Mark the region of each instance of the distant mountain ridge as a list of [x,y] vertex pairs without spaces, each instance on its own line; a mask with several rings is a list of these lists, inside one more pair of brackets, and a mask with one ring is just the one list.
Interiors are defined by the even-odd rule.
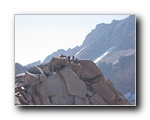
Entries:
[[129,16],[129,17],[123,20],[115,20],[111,22],[113,23],[107,24],[98,24],[95,29],[90,32],[86,37],[82,45],[83,50],[75,56],[81,59],[89,59],[94,60],[110,48],[114,46],[115,46],[115,50],[120,50],[135,49],[135,24],[135,20],[134,16]]
[[27,65],[24,66],[28,68],[30,67],[37,66],[41,64],[41,61],[39,60],[37,61],[36,61]]
[[75,55],[77,58],[82,59],[89,59],[94,60],[97,58],[106,51],[113,46],[115,46],[115,50],[120,50],[135,49],[135,23],[135,17],[134,15],[130,15],[130,16],[122,20],[114,20],[109,24],[102,23],[95,26],[97,27],[91,31],[85,38],[82,45],[80,46],[76,46],[75,48],[69,49],[66,51],[62,49],[60,49],[53,53],[47,56],[42,63],[45,63],[50,61],[52,57],[53,56],[57,56],[61,54],[69,55],[70,56]]

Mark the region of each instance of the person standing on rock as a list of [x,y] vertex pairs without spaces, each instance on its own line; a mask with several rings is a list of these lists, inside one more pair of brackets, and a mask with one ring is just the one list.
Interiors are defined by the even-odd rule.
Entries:
[[68,61],[70,65],[70,58],[72,57],[68,56]]
[[73,54],[72,60],[74,60],[74,56]]

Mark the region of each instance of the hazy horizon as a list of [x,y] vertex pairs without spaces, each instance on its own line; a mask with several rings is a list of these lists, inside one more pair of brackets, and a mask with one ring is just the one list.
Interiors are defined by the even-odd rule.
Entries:
[[23,65],[26,65],[39,60],[43,61],[46,57],[59,49],[63,49],[66,50],[69,48],[73,48],[73,47],[82,45],[83,41],[84,41],[87,34],[91,32],[92,29],[95,29],[96,25],[102,23],[111,23],[113,19],[114,20],[120,20],[125,18],[129,16],[130,15],[15,15],[15,63],[17,62]]

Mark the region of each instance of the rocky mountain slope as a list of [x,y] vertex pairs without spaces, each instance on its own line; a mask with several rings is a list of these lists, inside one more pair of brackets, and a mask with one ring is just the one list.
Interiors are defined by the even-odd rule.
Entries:
[[105,79],[101,71],[96,65],[93,61],[89,60],[68,59],[68,57],[64,56],[60,56],[62,57],[53,57],[49,63],[42,64],[36,67],[33,67],[29,69],[25,72],[25,74],[16,75],[15,92],[15,104],[18,105],[131,105],[131,103],[114,87],[113,83],[109,80]]
[[[71,56],[74,54],[75,58],[82,59],[89,59],[95,62],[100,69],[101,69],[103,73],[106,78],[111,80],[111,81],[122,93],[123,94],[131,93],[131,95],[135,95],[135,58],[135,50],[135,21],[135,17],[134,15],[130,15],[130,16],[122,20],[114,20],[109,24],[104,24],[104,23],[96,25],[96,28],[91,31],[86,37],[81,46],[76,49],[70,49],[70,50],[72,54],[68,53],[66,54],[66,51],[62,50],[58,50],[58,51],[48,56],[44,62],[45,63],[49,61],[52,57],[56,55],[57,56],[61,54],[65,54]],[[129,57],[130,54],[132,54],[132,57]],[[129,87],[126,86],[131,86]]]

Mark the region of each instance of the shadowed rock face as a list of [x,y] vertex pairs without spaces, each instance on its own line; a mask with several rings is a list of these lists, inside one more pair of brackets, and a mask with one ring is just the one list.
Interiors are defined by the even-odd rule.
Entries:
[[15,104],[18,105],[132,105],[128,101],[114,86],[111,82],[110,80],[106,80],[103,76],[102,72],[101,71],[92,60],[75,60],[73,59],[69,62],[67,57],[53,57],[51,61],[50,62],[46,64],[42,64],[36,67],[31,68],[26,71],[25,74],[17,75],[16,74],[15,95]]

